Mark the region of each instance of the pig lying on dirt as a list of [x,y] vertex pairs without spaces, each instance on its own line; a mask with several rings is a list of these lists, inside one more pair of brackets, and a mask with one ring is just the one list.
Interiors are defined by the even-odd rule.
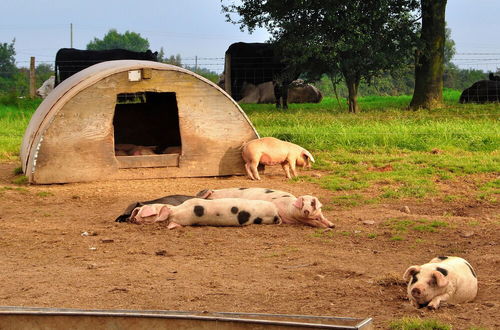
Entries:
[[427,307],[433,309],[437,309],[441,302],[447,302],[451,304],[461,303],[471,301],[476,297],[478,287],[476,274],[470,264],[464,259],[457,257],[451,257],[441,256],[431,260],[429,263],[419,266],[415,265],[408,268],[403,277],[405,281],[409,281],[408,286],[408,296],[413,305],[418,308]]
[[287,224],[303,224],[315,227],[320,227],[325,228],[334,226],[335,225],[324,217],[321,210],[322,205],[316,197],[308,195],[300,196],[298,198],[287,192],[265,188],[226,188],[228,189],[210,190],[202,190],[196,196],[209,199],[232,198],[242,198],[252,200],[260,200],[269,201],[275,204],[279,211],[280,216],[283,222]]
[[196,198],[187,201],[177,206],[173,206],[165,204],[150,204],[135,208],[132,212],[131,221],[138,224],[147,223],[151,223],[168,220],[168,228],[171,229],[187,225],[233,226],[241,226],[253,224],[280,224],[281,220],[276,207],[273,203],[265,201],[249,200],[234,198],[229,198],[214,200],[208,200]]
[[[174,206],[180,205],[185,201],[189,199],[195,198],[195,196],[177,195],[169,195],[171,196],[166,196],[153,200],[142,202],[136,202],[131,204],[125,209],[121,215],[116,218],[115,222],[127,222],[131,220],[132,211],[138,207],[151,204],[168,204]],[[200,196],[199,198],[204,198]]]
[[297,176],[296,170],[296,166],[311,167],[311,163],[313,163],[314,159],[310,152],[303,148],[295,144],[277,139],[272,137],[267,137],[263,138],[257,139],[248,142],[243,145],[242,156],[244,161],[247,174],[253,180],[261,180],[257,168],[260,163],[266,165],[272,165],[281,164],[286,174],[287,178],[291,179],[290,169],[293,176]]

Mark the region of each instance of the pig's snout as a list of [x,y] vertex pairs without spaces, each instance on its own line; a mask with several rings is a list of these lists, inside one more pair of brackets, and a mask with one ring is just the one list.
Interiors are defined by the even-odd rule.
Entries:
[[282,222],[281,218],[279,216],[275,216],[273,220],[274,223],[277,224],[281,224]]
[[308,210],[304,210],[303,212],[305,217],[308,217],[310,213],[310,211]]
[[422,294],[422,291],[418,288],[413,288],[411,291],[412,296],[416,298],[420,298]]

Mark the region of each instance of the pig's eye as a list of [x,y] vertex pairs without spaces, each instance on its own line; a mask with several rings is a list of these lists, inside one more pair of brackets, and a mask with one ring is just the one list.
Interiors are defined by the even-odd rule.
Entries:
[[436,281],[435,277],[431,277],[433,278],[428,282],[429,286],[435,286],[437,285],[437,281]]

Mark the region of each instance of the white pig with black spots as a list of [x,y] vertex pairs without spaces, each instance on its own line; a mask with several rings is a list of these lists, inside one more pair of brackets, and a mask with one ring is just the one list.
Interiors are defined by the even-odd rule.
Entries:
[[441,256],[431,260],[430,262],[419,266],[415,265],[408,268],[405,272],[403,277],[408,283],[407,293],[410,300],[413,305],[418,308],[427,307],[431,309],[436,309],[440,306],[441,302],[446,302],[452,304],[462,303],[471,301],[476,297],[478,288],[478,283],[476,274],[473,268],[465,259],[458,257],[453,257]]
[[165,204],[150,204],[135,208],[132,212],[131,221],[138,224],[148,223],[152,223],[160,221],[168,221],[168,228],[170,229],[190,225],[227,226],[243,226],[253,224],[280,224],[281,222],[277,207],[272,203],[267,201],[253,200],[249,200],[237,198],[228,198],[213,200],[209,200],[197,198],[192,198],[177,206]]

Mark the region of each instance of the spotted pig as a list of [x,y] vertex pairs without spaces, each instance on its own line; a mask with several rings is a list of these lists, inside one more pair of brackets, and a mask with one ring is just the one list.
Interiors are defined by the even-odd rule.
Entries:
[[266,188],[226,188],[228,189],[208,190],[202,190],[196,195],[204,198],[216,200],[222,198],[242,198],[252,200],[262,200],[271,202],[277,207],[283,223],[290,224],[303,224],[315,227],[319,227],[323,228],[334,227],[334,224],[324,217],[321,210],[322,205],[318,198],[313,196],[307,195],[296,197],[290,193],[283,191]]
[[476,297],[478,288],[477,276],[471,265],[466,260],[459,257],[454,257],[442,256],[432,259],[428,264],[410,266],[405,272],[403,277],[408,283],[407,293],[410,300],[413,305],[418,308],[427,307],[431,309],[437,309],[442,301],[452,304],[462,303],[471,301]]
[[231,226],[241,226],[253,224],[280,224],[281,222],[277,208],[273,203],[265,201],[238,199],[240,198],[227,198],[215,200],[209,200],[194,198],[186,201],[178,206],[174,206],[163,204],[150,204],[135,208],[132,213],[131,217],[133,222],[140,224],[145,223],[152,223],[160,221],[168,221],[168,228],[171,229],[178,227],[190,225]]

